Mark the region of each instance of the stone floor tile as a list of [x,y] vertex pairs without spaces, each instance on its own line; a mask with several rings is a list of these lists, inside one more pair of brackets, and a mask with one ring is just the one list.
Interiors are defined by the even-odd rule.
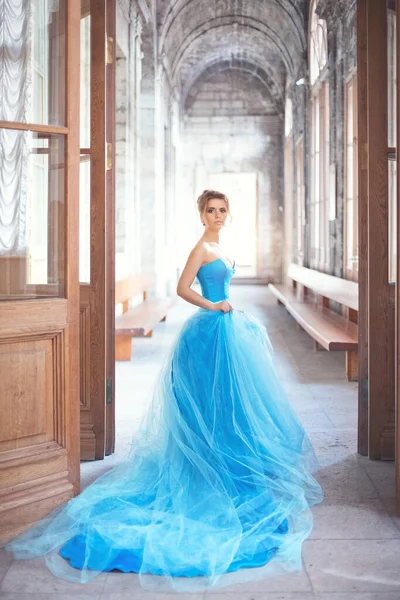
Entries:
[[400,531],[389,515],[381,500],[375,499],[350,504],[341,500],[337,503],[330,503],[326,501],[322,504],[313,508],[314,524],[310,539],[381,539],[400,538]]
[[374,498],[379,499],[378,493],[365,471],[361,466],[357,466],[357,463],[351,457],[347,457],[344,461],[331,464],[322,468],[315,474],[324,491],[324,496],[326,500],[340,500],[347,501],[351,503],[358,502],[368,499]]
[[273,592],[265,591],[263,592],[241,592],[239,593],[231,592],[221,595],[222,594],[207,593],[204,600],[315,600],[315,595],[311,592]]
[[400,597],[398,592],[384,592],[381,591],[377,592],[345,592],[319,593],[315,594],[314,599],[317,600],[399,600]]
[[5,551],[4,549],[0,549],[0,584],[4,579],[9,568],[13,560],[13,557],[12,553]]
[[2,567],[9,566],[13,560],[13,554],[7,551],[2,548],[0,548],[0,567]]
[[0,600],[88,600],[89,597],[92,600],[100,600],[100,594],[93,594],[87,595],[79,593],[12,593],[6,592],[4,593],[0,592]]
[[315,449],[318,458],[322,466],[331,466],[335,464],[346,462],[350,458],[355,455],[357,451],[355,429],[338,429],[320,430],[308,430],[309,437]]
[[334,428],[334,426],[328,415],[323,411],[317,410],[312,411],[308,411],[306,412],[298,411],[298,415],[303,427],[309,431],[316,429],[317,430],[325,430]]
[[0,593],[39,593],[72,594],[89,596],[94,595],[99,595],[103,589],[107,575],[102,573],[97,576],[94,580],[83,585],[79,583],[74,583],[54,576],[48,569],[43,559],[34,559],[36,560],[16,561],[11,564],[0,586]]
[[390,516],[397,527],[400,529],[400,517],[397,510],[397,505],[396,498],[394,497],[387,498],[383,497],[381,500],[387,511]]
[[[157,576],[149,577],[148,581],[148,585],[142,585],[138,575],[134,573],[122,573],[112,572],[107,575],[107,579],[102,594],[102,600],[123,600],[130,595],[131,598],[138,599],[143,596],[148,600],[153,600],[164,595],[169,599],[177,597],[182,598],[186,598],[185,588],[186,584],[191,585],[197,585],[196,577],[189,580],[185,578],[178,579],[177,584],[179,591],[172,589],[168,580]],[[191,592],[192,600],[202,600],[204,596],[204,591],[200,589],[198,592]],[[199,577],[199,586],[203,586],[204,580]]]
[[100,596],[100,600],[205,600],[205,593],[186,593],[162,592],[156,593],[143,590],[141,591],[135,591],[133,595],[131,592],[104,593]]
[[349,592],[353,591],[364,592],[377,592],[384,591],[397,592],[400,599],[400,571],[399,567],[400,545],[400,540],[307,540],[303,547],[303,555],[306,568],[315,592]]
[[373,484],[376,488],[380,496],[384,498],[395,498],[396,494],[395,487],[395,463],[391,461],[370,461],[365,463],[364,467]]
[[333,410],[326,410],[327,413],[332,424],[335,428],[342,429],[350,429],[350,428],[354,431],[354,435],[357,435],[357,426],[358,416],[356,411],[351,412],[349,411],[345,412],[341,412]]
[[9,566],[3,565],[4,566],[0,566],[0,584],[4,579],[9,568]]
[[103,591],[102,590],[103,594],[107,594],[114,593],[112,594],[121,593],[123,594],[128,593],[142,593],[143,589],[140,582],[139,577],[136,573],[109,573],[106,580]]
[[212,594],[217,600],[218,596],[222,600],[226,600],[225,594],[235,594],[237,598],[251,598],[255,595],[269,593],[282,594],[284,593],[295,592],[304,594],[313,592],[306,570],[296,572],[286,573],[279,574],[279,576],[244,582],[224,587],[217,588],[206,592],[206,599]]

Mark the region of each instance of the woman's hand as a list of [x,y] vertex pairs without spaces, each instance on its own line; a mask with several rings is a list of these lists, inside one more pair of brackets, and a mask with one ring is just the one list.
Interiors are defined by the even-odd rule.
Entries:
[[225,314],[233,310],[233,308],[230,303],[226,300],[222,301],[217,303],[215,303],[214,308],[213,310],[222,312]]

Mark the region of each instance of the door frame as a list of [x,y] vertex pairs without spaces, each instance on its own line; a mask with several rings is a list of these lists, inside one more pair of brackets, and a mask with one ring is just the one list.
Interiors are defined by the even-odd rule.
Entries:
[[396,100],[397,104],[396,142],[397,178],[397,201],[396,205],[397,213],[397,220],[396,224],[397,234],[396,238],[397,248],[396,282],[395,297],[395,313],[396,359],[395,363],[396,411],[396,453],[395,462],[396,478],[395,482],[396,492],[396,510],[398,515],[400,515],[400,261],[399,257],[400,243],[400,172],[398,159],[399,155],[400,141],[400,63],[400,1],[396,1],[396,53],[397,59],[396,68],[397,72],[396,76],[397,80],[397,96]]
[[82,460],[98,460],[113,452],[115,444],[115,359],[114,355],[115,317],[115,117],[115,46],[116,0],[91,0],[90,83],[91,112],[90,117],[90,148],[83,151],[90,154],[91,165],[90,178],[90,284],[81,284],[81,375],[84,383],[81,387],[81,430]]

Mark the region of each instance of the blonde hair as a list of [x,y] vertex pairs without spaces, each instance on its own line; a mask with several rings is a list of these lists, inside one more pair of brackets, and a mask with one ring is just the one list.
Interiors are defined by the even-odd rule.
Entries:
[[220,192],[213,190],[204,190],[197,200],[197,204],[200,215],[203,215],[207,208],[208,201],[213,199],[217,199],[225,201],[228,213],[230,216],[230,208],[229,201],[228,197],[224,194]]

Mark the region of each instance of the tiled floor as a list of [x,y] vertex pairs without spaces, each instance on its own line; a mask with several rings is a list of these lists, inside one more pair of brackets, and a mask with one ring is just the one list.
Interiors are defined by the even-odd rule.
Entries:
[[[193,594],[163,594],[142,590],[134,574],[103,574],[88,585],[73,584],[55,578],[48,572],[41,559],[34,561],[11,561],[9,555],[0,550],[0,600],[80,600],[88,597],[106,600],[156,600],[163,597],[185,600],[364,600],[400,600],[400,520],[394,516],[394,463],[372,462],[356,455],[357,384],[344,382],[344,356],[340,353],[315,352],[310,337],[298,328],[282,307],[278,307],[265,288],[236,286],[232,288],[232,304],[255,314],[266,323],[276,352],[276,367],[284,383],[289,398],[299,415],[316,449],[321,466],[317,476],[325,490],[325,502],[314,509],[315,522],[313,532],[303,547],[304,571],[272,579],[222,588],[212,592]],[[135,340],[133,360],[129,363],[117,363],[117,404],[117,452],[103,462],[82,464],[82,481],[84,486],[121,459],[129,449],[131,437],[149,398],[152,386],[173,339],[192,308],[181,301],[170,314],[166,323],[160,324],[151,339]]]

